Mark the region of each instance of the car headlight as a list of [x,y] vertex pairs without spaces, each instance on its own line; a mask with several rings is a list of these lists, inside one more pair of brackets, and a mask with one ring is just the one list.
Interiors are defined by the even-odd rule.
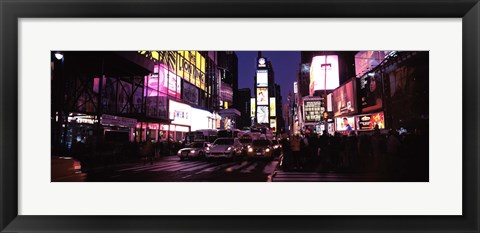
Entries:
[[208,151],[211,149],[208,147],[205,149]]
[[225,150],[229,151],[233,148],[231,147],[229,147]]
[[249,146],[248,144],[247,148],[251,148],[250,144]]
[[253,152],[253,149],[249,147],[248,152]]
[[181,154],[181,153],[180,149],[177,153],[177,154]]
[[191,150],[190,153],[195,153],[196,151],[195,150]]
[[271,150],[268,148],[264,151],[269,152]]

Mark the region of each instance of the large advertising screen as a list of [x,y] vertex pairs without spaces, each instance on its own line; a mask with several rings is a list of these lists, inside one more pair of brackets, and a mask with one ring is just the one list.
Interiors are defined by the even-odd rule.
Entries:
[[357,116],[357,119],[359,130],[372,130],[374,129],[377,124],[380,130],[385,128],[384,115],[384,113],[383,112],[379,112],[379,113],[364,115]]
[[276,115],[276,106],[275,97],[270,97],[270,116],[275,117]]
[[185,81],[184,80],[183,91],[183,100],[184,100],[189,103],[193,104],[198,105],[199,95],[199,89],[194,86]]
[[257,106],[257,122],[260,123],[269,123],[269,111],[268,106]]
[[334,116],[337,116],[345,114],[355,113],[356,111],[355,101],[353,91],[353,81],[349,81],[333,92],[333,107]]
[[145,96],[158,96],[157,91],[174,97],[180,100],[181,94],[181,78],[176,75],[173,72],[169,71],[167,65],[160,64],[159,66],[155,65],[155,71],[159,73],[155,73],[145,76],[144,85],[149,88],[145,88]]
[[358,81],[359,85],[358,92],[360,103],[360,108],[362,113],[365,113],[381,109],[383,101],[382,100],[382,81],[381,74],[377,72],[375,73],[372,72],[364,75]]
[[268,88],[257,88],[257,105],[268,105]]
[[268,70],[257,70],[257,77],[256,86],[259,87],[268,87]]
[[355,122],[354,117],[337,117],[339,118],[335,118],[335,121],[336,131],[346,131],[355,130]]
[[320,122],[321,120],[324,109],[321,106],[321,101],[319,100],[309,100],[304,102],[304,106],[305,122]]
[[[310,68],[310,84],[309,88],[311,96],[315,90],[323,90],[325,89],[330,90],[337,88],[339,85],[339,76],[338,55],[325,55],[323,56],[316,56],[312,58],[312,62]],[[326,87],[324,86],[326,81]]]

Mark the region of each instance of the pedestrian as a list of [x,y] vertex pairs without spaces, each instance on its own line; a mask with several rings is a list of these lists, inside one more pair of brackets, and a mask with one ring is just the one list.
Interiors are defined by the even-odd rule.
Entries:
[[297,134],[291,139],[290,143],[291,151],[292,151],[293,169],[297,169],[301,167],[300,161],[301,145],[301,139],[299,135]]

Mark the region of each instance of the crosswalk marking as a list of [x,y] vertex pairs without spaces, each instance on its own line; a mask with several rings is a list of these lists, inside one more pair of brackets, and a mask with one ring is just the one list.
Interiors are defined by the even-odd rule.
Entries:
[[169,159],[171,160],[165,160],[161,162],[157,162],[153,164],[139,165],[134,166],[129,168],[123,168],[116,171],[121,172],[132,172],[136,173],[143,172],[160,172],[158,171],[167,172],[196,172],[195,174],[214,172],[222,170],[226,172],[230,172],[251,173],[255,171],[262,171],[266,174],[270,174],[274,171],[278,164],[278,161],[267,162],[263,161],[201,161],[183,161],[175,160]]
[[[179,168],[184,167],[189,165],[193,165],[192,164],[191,162],[184,163],[180,163],[180,162],[174,165],[158,169],[154,169],[151,171],[175,171]],[[203,162],[193,162],[193,164],[200,164]]]

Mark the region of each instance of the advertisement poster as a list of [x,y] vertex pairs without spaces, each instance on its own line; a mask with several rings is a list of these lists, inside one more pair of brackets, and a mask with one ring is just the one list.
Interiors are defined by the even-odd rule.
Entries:
[[251,117],[255,117],[255,108],[256,110],[255,105],[256,107],[255,102],[255,98],[251,98],[250,102],[250,106],[251,110],[250,108],[251,111],[250,115]]
[[359,130],[373,130],[377,124],[380,130],[385,128],[384,116],[384,112],[378,112],[380,113],[364,115],[357,116],[358,126],[359,126]]
[[345,84],[333,92],[333,108],[334,116],[338,116],[344,114],[356,113],[355,112],[355,101],[353,93],[353,81],[350,81]]
[[360,51],[362,52],[358,52],[355,56],[355,68],[356,78],[360,77],[368,71],[374,68],[380,64],[392,51]]
[[337,117],[339,118],[335,118],[336,128],[337,131],[346,131],[355,130],[355,124],[354,117]]
[[257,70],[257,81],[256,86],[259,87],[268,87],[268,70]]
[[268,105],[268,88],[257,88],[257,105]]
[[339,74],[338,55],[325,55],[323,56],[316,56],[312,58],[312,62],[310,68],[310,95],[313,95],[313,92],[317,90],[325,90],[323,89],[332,90],[339,86]]
[[365,113],[381,109],[383,101],[382,100],[382,81],[381,74],[377,72],[376,74],[372,72],[364,75],[360,77],[359,81],[358,96],[359,94],[361,113]]
[[319,100],[314,101],[310,100],[311,101],[306,101],[304,102],[304,106],[305,122],[319,122],[321,121],[324,110],[323,109],[321,106],[321,101]]
[[276,119],[270,119],[270,129],[273,131],[271,132],[276,132]]
[[257,122],[260,123],[269,123],[269,119],[268,106],[257,106]]
[[276,106],[275,97],[270,97],[270,116],[275,117],[276,115]]

